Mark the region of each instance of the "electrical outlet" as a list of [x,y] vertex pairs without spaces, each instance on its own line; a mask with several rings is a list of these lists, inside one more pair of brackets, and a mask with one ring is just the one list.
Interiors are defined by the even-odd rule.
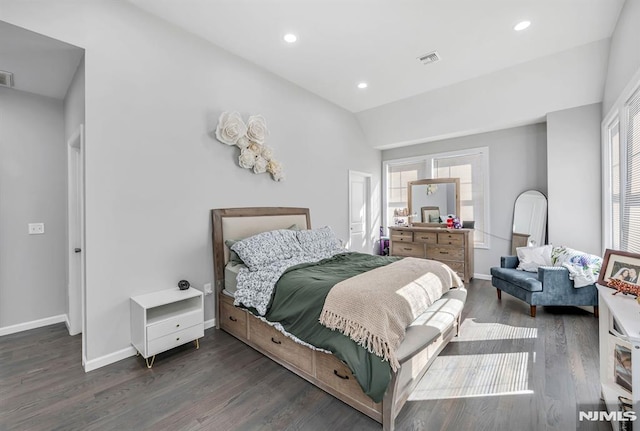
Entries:
[[44,223],[29,223],[28,226],[28,232],[30,235],[39,234],[44,234]]
[[211,283],[207,283],[205,284],[204,285],[204,291],[205,295],[210,295],[213,293],[212,289],[212,285]]

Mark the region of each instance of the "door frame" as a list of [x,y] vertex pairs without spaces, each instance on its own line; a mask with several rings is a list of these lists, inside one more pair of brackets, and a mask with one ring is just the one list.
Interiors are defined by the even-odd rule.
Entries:
[[371,193],[372,179],[373,175],[370,173],[353,170],[348,170],[348,221],[349,243],[348,245],[351,246],[351,214],[352,194],[351,185],[353,176],[359,176],[364,178],[366,183],[365,189],[366,193],[365,201],[367,202],[367,208],[365,216],[365,249],[369,253],[373,253],[372,228],[372,191]]
[[[68,262],[67,282],[68,290],[68,310],[67,321],[70,335],[82,334],[82,365],[86,364],[86,278],[85,225],[85,141],[84,126],[82,123],[67,142],[68,204],[67,222]],[[71,274],[80,269],[79,286],[71,281],[75,279]],[[77,247],[81,249],[79,262],[76,261],[76,254],[74,250]]]

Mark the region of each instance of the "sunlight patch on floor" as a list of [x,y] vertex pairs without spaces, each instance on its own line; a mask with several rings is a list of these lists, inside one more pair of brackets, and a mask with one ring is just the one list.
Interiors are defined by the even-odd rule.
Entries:
[[488,396],[523,394],[529,394],[534,392],[529,388],[529,352],[516,352],[510,353],[440,356],[436,359],[409,398],[409,401]]
[[521,327],[512,326],[498,323],[478,323],[473,319],[465,319],[462,323],[460,329],[460,335],[452,339],[452,342],[474,341],[485,340],[525,339],[530,338],[537,338],[538,331],[537,328]]

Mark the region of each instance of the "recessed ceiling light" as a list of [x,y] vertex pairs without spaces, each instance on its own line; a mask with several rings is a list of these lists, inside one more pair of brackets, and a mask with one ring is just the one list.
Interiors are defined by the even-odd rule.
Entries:
[[527,28],[531,25],[531,22],[527,20],[525,20],[518,23],[514,26],[514,30],[517,31],[521,31]]
[[297,41],[297,37],[295,34],[289,33],[283,37],[286,42],[289,43],[293,43]]
[[368,84],[365,82],[362,82],[358,83],[357,87],[360,89],[364,89],[368,87]]

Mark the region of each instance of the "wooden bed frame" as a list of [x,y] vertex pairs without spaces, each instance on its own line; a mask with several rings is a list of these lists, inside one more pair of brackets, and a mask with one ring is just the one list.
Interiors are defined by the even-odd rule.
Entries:
[[233,299],[224,292],[224,268],[228,260],[229,250],[224,241],[228,239],[237,240],[269,230],[288,228],[295,223],[302,229],[311,229],[310,216],[308,208],[255,207],[247,208],[213,209],[211,213],[216,304],[216,328],[224,330],[289,370],[382,424],[385,431],[393,431],[395,419],[411,393],[437,355],[458,332],[462,306],[458,304],[453,318],[451,308],[445,304],[433,304],[426,319],[439,315],[438,307],[446,318],[454,320],[442,331],[431,325],[411,327],[397,352],[401,367],[393,375],[382,402],[374,403],[362,390],[347,366],[333,355],[309,348],[295,342],[258,318],[240,308],[233,306]]

